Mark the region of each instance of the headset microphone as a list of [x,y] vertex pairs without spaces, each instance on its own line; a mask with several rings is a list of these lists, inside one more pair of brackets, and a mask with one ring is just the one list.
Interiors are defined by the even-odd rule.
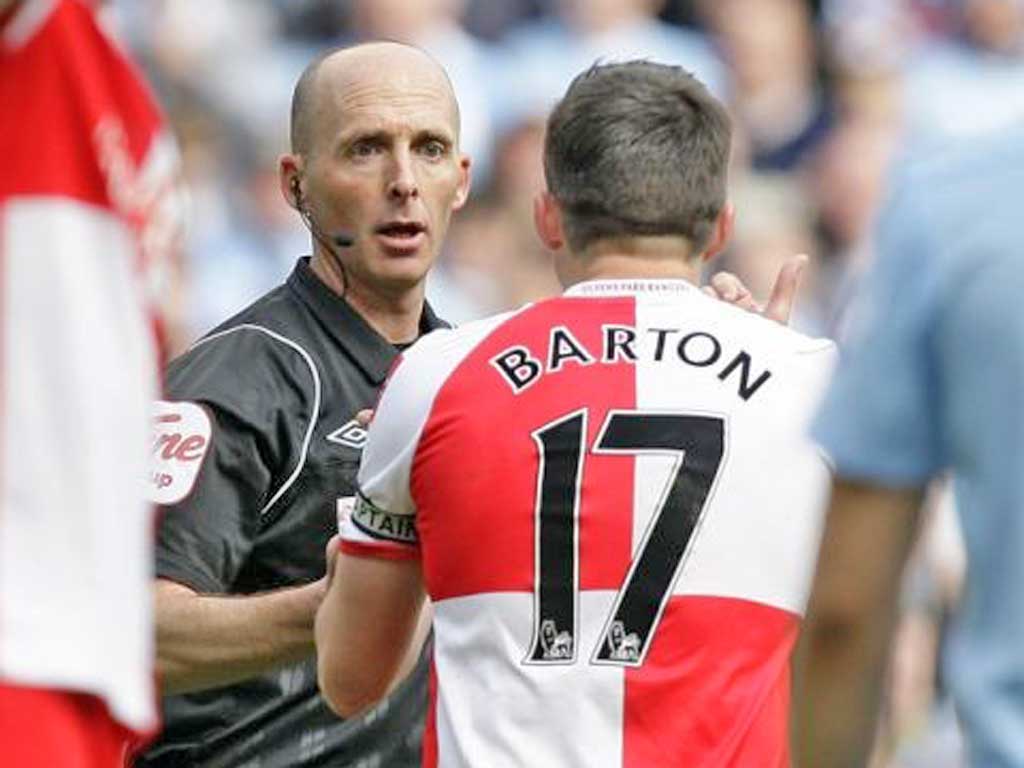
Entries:
[[317,224],[311,213],[305,204],[298,179],[293,177],[291,188],[294,198],[295,205],[304,223],[315,239],[336,257],[331,245],[341,249],[351,248],[355,242],[355,236],[342,232],[336,232],[330,235],[324,232]]

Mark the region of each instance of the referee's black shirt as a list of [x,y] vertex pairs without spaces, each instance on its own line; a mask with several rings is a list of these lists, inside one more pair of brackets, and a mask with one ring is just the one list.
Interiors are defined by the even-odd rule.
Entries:
[[[312,582],[324,576],[324,546],[336,529],[336,499],[353,495],[363,435],[353,422],[355,412],[372,406],[398,351],[314,274],[307,259],[301,259],[287,281],[214,330],[168,366],[165,389],[167,400],[197,402],[209,415],[213,433],[193,490],[182,502],[164,508],[158,534],[156,576],[183,584],[202,594],[246,594]],[[288,768],[311,766],[417,766],[426,705],[426,670],[423,659],[409,681],[372,712],[343,723],[325,707],[317,690],[315,657],[233,685],[164,699],[164,733],[136,765],[153,768],[174,766]],[[422,334],[444,325],[426,305],[421,322]]]

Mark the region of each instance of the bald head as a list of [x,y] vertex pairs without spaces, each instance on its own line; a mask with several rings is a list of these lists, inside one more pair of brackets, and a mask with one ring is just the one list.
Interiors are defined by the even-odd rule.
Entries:
[[387,85],[398,90],[404,85],[434,87],[450,103],[454,129],[458,134],[460,118],[457,101],[448,75],[441,65],[422,49],[411,45],[393,42],[372,42],[328,51],[315,58],[305,69],[296,84],[292,98],[290,135],[292,152],[301,155],[309,154],[314,147],[318,128],[332,105],[337,103],[337,96],[370,85]]

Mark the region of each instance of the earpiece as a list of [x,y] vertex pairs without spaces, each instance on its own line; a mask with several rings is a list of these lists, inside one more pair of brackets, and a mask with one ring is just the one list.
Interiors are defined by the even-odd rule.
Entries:
[[310,212],[306,207],[302,192],[299,176],[293,176],[290,182],[290,189],[293,199],[293,203],[303,221],[315,239],[323,245],[333,254],[340,259],[330,244],[338,248],[349,248],[355,243],[355,237],[343,232],[337,232],[332,235],[328,235],[322,231]]

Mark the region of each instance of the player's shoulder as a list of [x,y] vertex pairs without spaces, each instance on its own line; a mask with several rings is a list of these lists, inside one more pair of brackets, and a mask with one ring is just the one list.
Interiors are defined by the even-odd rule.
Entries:
[[393,369],[385,389],[390,401],[397,398],[432,399],[449,378],[483,341],[510,318],[519,310],[487,317],[449,328],[439,328],[422,337],[402,354],[399,362]]
[[829,338],[812,336],[760,315],[707,296],[702,293],[695,293],[696,300],[703,303],[703,310],[713,316],[715,323],[748,345],[781,357],[791,356],[810,360],[833,358],[837,353],[836,343]]
[[[374,422],[374,428],[378,434],[406,435],[418,432],[426,422],[435,401],[452,375],[490,333],[504,322],[511,312],[467,323],[454,328],[439,328],[422,337],[413,345],[402,353],[397,364],[393,368],[383,389]],[[378,446],[383,445],[385,439],[378,437]]]
[[789,382],[782,390],[817,392],[828,382],[838,362],[839,356],[837,345],[831,339],[809,335],[777,322],[695,291],[696,300],[702,303],[697,313],[707,325],[699,324],[699,328],[708,332],[725,348],[739,349],[738,355],[754,360],[771,371],[778,381]]

